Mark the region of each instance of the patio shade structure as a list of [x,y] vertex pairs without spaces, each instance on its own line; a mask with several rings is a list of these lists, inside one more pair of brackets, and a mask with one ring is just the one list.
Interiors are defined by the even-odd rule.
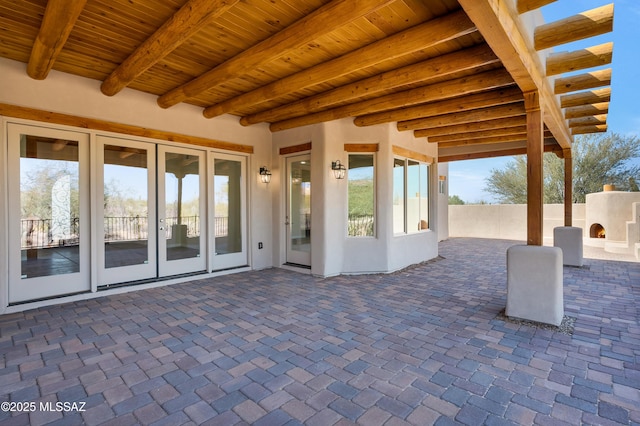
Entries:
[[[578,51],[547,54],[547,48],[613,31],[613,4],[533,28],[524,19],[551,0],[285,0],[269,2],[247,2],[236,0],[114,1],[98,0],[0,0],[0,56],[25,63],[27,74],[35,79],[45,79],[51,69],[101,81],[100,89],[105,96],[117,96],[125,87],[156,95],[159,108],[169,108],[183,102],[201,107],[204,117],[211,118],[225,114],[236,115],[243,126],[267,122],[273,132],[352,116],[357,127],[397,121],[398,131],[412,131],[428,143],[437,143],[439,162],[527,153],[529,160],[529,244],[542,244],[542,152],[553,152],[566,159],[566,225],[571,224],[571,145],[573,135],[605,131],[610,92],[611,69],[599,69],[576,75],[572,72],[606,65],[611,61],[613,45],[609,43]],[[2,103],[0,115],[67,123],[74,118]],[[99,123],[78,118],[77,124],[90,127]],[[128,131],[120,126],[113,131]],[[109,129],[109,123],[98,124]]]

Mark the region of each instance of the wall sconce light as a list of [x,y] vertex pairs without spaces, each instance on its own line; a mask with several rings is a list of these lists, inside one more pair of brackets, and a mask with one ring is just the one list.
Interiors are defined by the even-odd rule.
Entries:
[[333,170],[334,176],[337,179],[344,179],[345,177],[346,170],[345,166],[341,164],[342,163],[338,160],[337,160],[331,163],[331,169]]
[[265,167],[267,166],[262,166],[264,167],[260,167],[259,172],[261,179],[262,182],[265,183],[269,183],[271,180],[271,172]]

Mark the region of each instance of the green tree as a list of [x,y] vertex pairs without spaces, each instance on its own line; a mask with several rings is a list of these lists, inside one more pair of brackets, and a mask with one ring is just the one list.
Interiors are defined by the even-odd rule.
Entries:
[[448,204],[451,205],[463,205],[466,203],[457,195],[451,195],[450,197],[449,195],[449,200]]
[[[640,165],[631,160],[640,158],[640,139],[634,136],[624,136],[612,133],[577,136],[572,148],[573,164],[573,203],[584,203],[587,194],[601,191],[604,184],[614,184],[618,190],[627,191],[636,189],[633,184],[640,173]],[[501,170],[493,169],[486,181],[486,191],[495,195],[498,200],[503,203],[523,204],[527,202],[527,173],[526,156],[517,156]],[[543,160],[544,174],[544,203],[564,203],[564,161],[551,153],[546,153]]]

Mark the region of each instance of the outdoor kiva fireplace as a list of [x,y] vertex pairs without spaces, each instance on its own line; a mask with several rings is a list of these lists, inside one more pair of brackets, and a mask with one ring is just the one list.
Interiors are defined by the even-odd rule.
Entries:
[[588,230],[588,238],[584,239],[584,244],[603,248],[608,252],[634,255],[640,259],[640,192],[630,192],[616,191],[612,185],[605,185],[604,191],[586,195],[585,218],[585,223]]
[[590,226],[590,238],[599,238],[604,239],[606,235],[605,230],[605,229],[601,224],[597,223],[594,224]]

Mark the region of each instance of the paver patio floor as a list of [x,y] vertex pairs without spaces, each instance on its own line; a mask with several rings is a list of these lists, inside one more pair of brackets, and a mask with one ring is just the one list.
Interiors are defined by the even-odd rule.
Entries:
[[[515,242],[477,239],[452,239],[441,243],[439,259],[389,275],[342,276],[322,279],[290,271],[274,269],[225,276],[0,316],[0,402],[13,402],[10,408],[22,408],[24,412],[0,412],[1,424],[167,424],[331,425],[336,424],[393,425],[462,424],[640,424],[640,263],[586,259],[584,268],[564,267],[565,313],[576,319],[574,335],[498,320],[506,299],[506,249]],[[83,411],[57,411],[55,403],[78,402]]]

